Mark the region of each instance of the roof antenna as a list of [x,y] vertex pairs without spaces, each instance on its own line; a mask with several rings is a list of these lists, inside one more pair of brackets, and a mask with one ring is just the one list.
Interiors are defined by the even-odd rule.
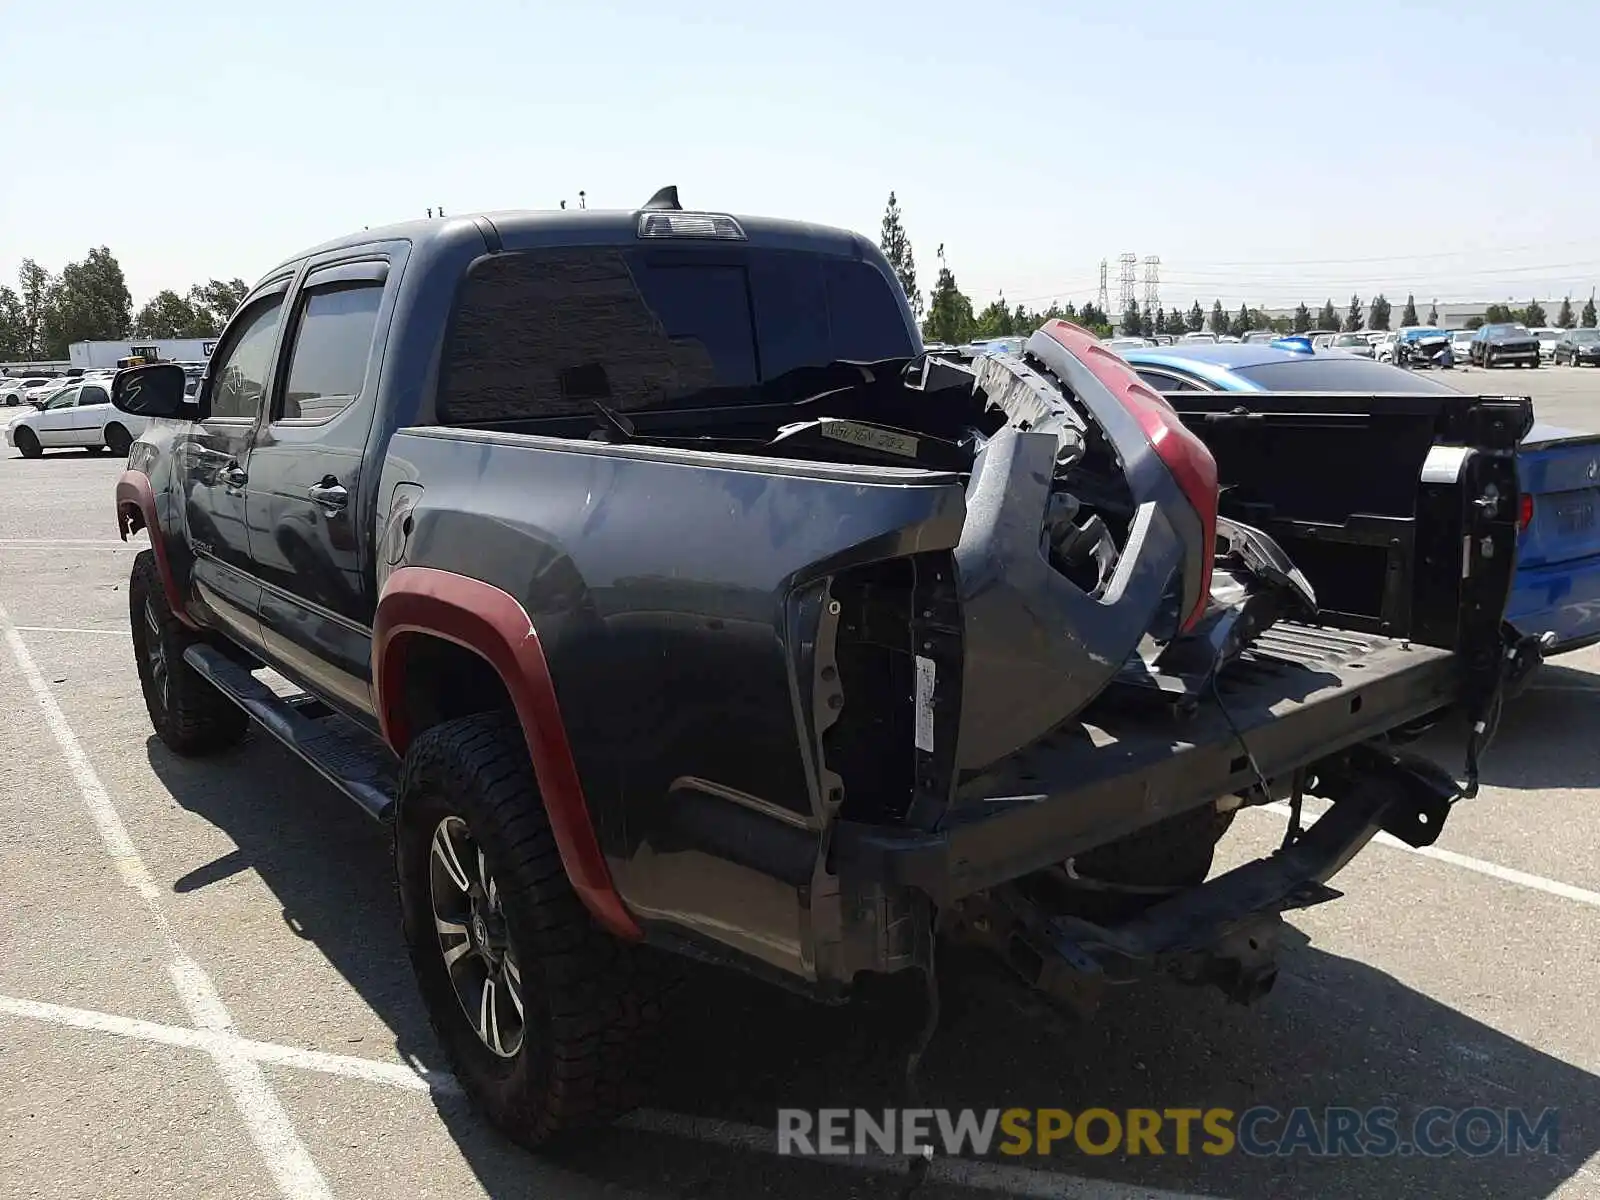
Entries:
[[682,211],[677,189],[675,185],[669,185],[657,191],[642,207],[641,211],[665,210],[670,211]]

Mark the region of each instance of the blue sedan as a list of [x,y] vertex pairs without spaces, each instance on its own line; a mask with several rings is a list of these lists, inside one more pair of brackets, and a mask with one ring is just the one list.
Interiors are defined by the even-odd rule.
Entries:
[[[1522,494],[1517,572],[1506,618],[1523,633],[1543,636],[1546,655],[1571,650],[1600,641],[1600,466],[1600,435],[1536,423],[1520,446],[1518,458]],[[1213,344],[1130,349],[1121,353],[1146,383],[1160,392],[1454,392],[1435,378],[1336,351],[1311,353],[1308,343],[1288,339],[1272,344]]]

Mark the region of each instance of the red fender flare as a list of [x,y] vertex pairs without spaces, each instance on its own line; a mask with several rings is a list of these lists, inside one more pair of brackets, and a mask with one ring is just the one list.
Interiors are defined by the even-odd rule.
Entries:
[[131,469],[125,471],[116,483],[115,496],[119,532],[122,540],[127,541],[131,534],[142,528],[147,532],[168,606],[178,620],[191,628],[198,628],[196,622],[188,615],[168,557],[164,534],[158,521],[153,489],[147,473]]
[[579,898],[601,926],[621,938],[639,940],[641,931],[616,890],[593,827],[547,663],[530,617],[515,597],[488,583],[433,568],[406,566],[394,570],[385,581],[375,617],[373,635],[374,699],[384,737],[397,756],[404,754],[413,736],[405,714],[405,654],[393,652],[410,634],[425,634],[452,642],[481,656],[496,672],[506,688],[525,737],[535,775],[566,873]]

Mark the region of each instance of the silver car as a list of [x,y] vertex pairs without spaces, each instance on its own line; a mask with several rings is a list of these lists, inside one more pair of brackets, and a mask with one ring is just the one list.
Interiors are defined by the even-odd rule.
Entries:
[[1375,357],[1374,347],[1369,337],[1365,334],[1357,332],[1339,334],[1332,337],[1329,349],[1339,350],[1365,358],[1371,359]]

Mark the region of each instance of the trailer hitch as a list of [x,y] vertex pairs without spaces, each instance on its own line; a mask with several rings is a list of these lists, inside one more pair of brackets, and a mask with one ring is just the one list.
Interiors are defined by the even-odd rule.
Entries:
[[947,920],[960,937],[991,950],[1024,982],[1083,1017],[1093,1014],[1109,985],[1163,972],[1184,982],[1216,986],[1233,1001],[1247,1004],[1264,996],[1275,982],[1284,913],[1341,898],[1342,893],[1326,882],[1382,830],[1418,848],[1435,842],[1461,789],[1453,777],[1427,759],[1385,745],[1367,743],[1306,768],[1306,789],[1334,802],[1322,817],[1273,853],[1159,900],[1135,915],[1114,924],[1098,924],[1049,907],[1029,876],[965,898]]

